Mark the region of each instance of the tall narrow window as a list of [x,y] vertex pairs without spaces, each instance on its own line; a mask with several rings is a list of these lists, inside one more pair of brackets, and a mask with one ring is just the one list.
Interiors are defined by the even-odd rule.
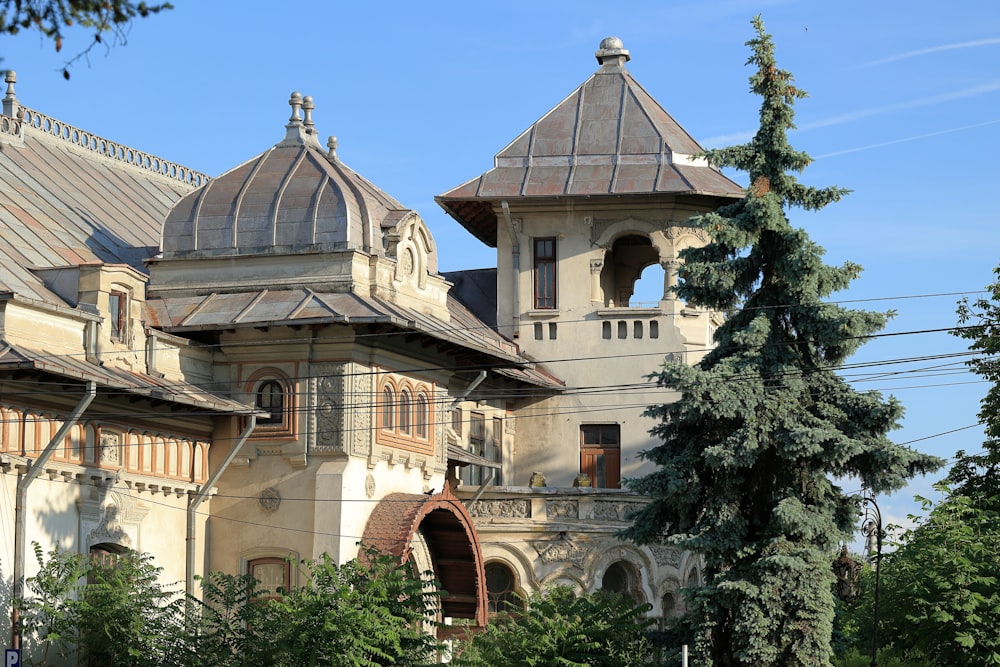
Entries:
[[281,383],[276,380],[266,380],[259,385],[256,394],[256,406],[259,410],[270,412],[269,416],[258,420],[258,424],[280,424],[284,421],[285,390]]
[[620,488],[620,427],[616,424],[608,425],[581,425],[581,473],[586,474],[590,477],[592,487],[599,488]]
[[556,238],[540,238],[534,240],[534,252],[533,256],[534,266],[534,308],[539,309],[556,309]]
[[398,429],[401,434],[409,435],[411,433],[412,405],[411,393],[404,388],[400,393],[398,415]]
[[128,302],[127,294],[121,291],[111,290],[109,297],[110,331],[110,336],[113,340],[120,341],[125,340],[127,332],[127,324]]
[[[491,460],[496,463],[502,466],[503,452],[503,419],[500,417],[493,417],[492,444],[492,453]],[[502,467],[495,468],[493,484],[498,486],[502,485]]]
[[[485,432],[485,416],[481,413],[474,412],[470,414],[469,433],[469,451],[473,454],[479,456],[485,456],[486,433]],[[473,464],[470,468],[470,483],[476,485],[482,484],[483,478],[483,470],[481,466]]]
[[382,421],[381,425],[383,429],[390,430],[394,430],[395,426],[395,415],[396,411],[395,398],[395,394],[393,388],[387,385],[382,389],[382,404],[381,409]]
[[421,439],[428,439],[429,417],[429,409],[427,396],[422,392],[417,395],[414,414],[414,424],[416,436]]

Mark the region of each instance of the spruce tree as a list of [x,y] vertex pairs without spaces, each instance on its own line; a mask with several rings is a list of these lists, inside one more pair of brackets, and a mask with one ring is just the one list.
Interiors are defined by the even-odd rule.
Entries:
[[799,183],[794,174],[805,169],[811,158],[789,146],[786,134],[794,125],[793,103],[806,95],[775,62],[773,42],[758,15],[748,63],[757,67],[750,79],[752,91],[761,97],[760,128],[749,143],[705,153],[713,164],[746,172],[750,185],[744,198],[690,221],[708,233],[711,243],[681,252],[685,270],[676,294],[689,303],[728,314],[715,336],[716,347],[694,366],[668,362],[656,376],[661,386],[680,392],[679,400],[646,411],[660,421],[651,431],[663,441],[642,455],[658,466],[650,475],[629,481],[630,488],[652,498],[624,535],[641,543],[668,542],[701,552],[704,558],[703,585],[690,597],[684,625],[698,665],[829,665],[833,604],[831,561],[838,541],[852,533],[857,519],[856,497],[839,486],[844,479],[878,493],[900,488],[909,477],[938,468],[939,460],[893,443],[886,434],[897,426],[903,411],[895,399],[854,389],[835,371],[869,336],[883,328],[889,314],[849,309],[823,299],[846,286],[861,273],[859,265],[828,266],[821,261],[824,250],[787,219],[788,208],[817,210],[842,198],[848,191],[836,187],[814,188]]

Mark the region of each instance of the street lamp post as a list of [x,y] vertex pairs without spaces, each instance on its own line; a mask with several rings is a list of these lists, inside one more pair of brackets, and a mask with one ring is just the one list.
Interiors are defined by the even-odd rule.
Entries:
[[881,512],[875,500],[874,493],[865,489],[860,502],[863,513],[861,529],[862,533],[868,539],[868,547],[870,553],[872,537],[874,538],[875,546],[875,583],[873,609],[873,623],[871,657],[870,667],[877,667],[878,628],[880,592],[880,568],[882,552],[882,542],[884,535]]

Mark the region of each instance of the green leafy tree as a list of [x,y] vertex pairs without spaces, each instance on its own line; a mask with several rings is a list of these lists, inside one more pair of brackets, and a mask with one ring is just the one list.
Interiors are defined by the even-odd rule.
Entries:
[[945,497],[936,504],[929,499],[919,498],[927,515],[917,527],[905,533],[898,548],[886,556],[883,573],[883,601],[879,636],[905,657],[918,658],[933,666],[972,665],[1000,665],[1000,504],[999,498],[989,500],[973,495],[955,493],[943,483],[936,487]]
[[653,499],[636,517],[626,536],[645,544],[666,541],[703,553],[705,585],[692,594],[685,621],[698,665],[829,665],[833,606],[831,558],[836,543],[852,532],[857,515],[855,500],[833,480],[851,478],[877,493],[899,488],[912,476],[938,468],[939,460],[891,443],[886,433],[897,427],[902,411],[898,403],[875,392],[857,392],[835,372],[840,364],[887,321],[887,314],[848,309],[823,300],[859,275],[860,267],[850,262],[836,268],[822,263],[823,250],[785,217],[791,206],[815,211],[847,194],[837,187],[817,188],[801,185],[793,174],[807,167],[811,158],[789,146],[786,134],[794,125],[793,103],[806,95],[776,63],[773,42],[756,16],[749,63],[757,67],[749,82],[761,99],[759,130],[748,144],[706,152],[713,165],[746,171],[751,185],[743,199],[691,220],[713,240],[702,248],[684,249],[685,275],[676,291],[686,302],[729,314],[715,334],[716,347],[693,367],[670,362],[657,374],[660,385],[680,392],[678,402],[649,408],[647,415],[660,419],[653,431],[663,442],[643,454],[658,467],[648,476],[628,482],[631,488]]
[[497,665],[510,665],[540,667],[628,667],[649,665],[653,647],[647,635],[648,627],[653,621],[643,617],[650,605],[638,606],[620,595],[603,593],[578,595],[568,587],[556,587],[525,599],[525,609],[498,614],[484,630],[459,647],[455,664],[461,667],[491,667]]
[[235,647],[247,647],[254,660],[245,664],[267,664],[276,667],[297,667],[304,665],[339,667],[371,667],[388,664],[406,667],[432,663],[439,647],[432,633],[439,594],[434,583],[422,579],[408,563],[400,563],[397,558],[368,549],[362,557],[338,566],[326,553],[316,560],[303,561],[301,573],[305,581],[302,585],[280,593],[280,598],[261,601],[252,614],[249,626],[257,634],[229,643]]
[[182,599],[159,582],[160,569],[153,565],[151,555],[131,552],[118,555],[112,560],[95,560],[88,555],[54,550],[45,558],[37,544],[35,550],[41,571],[27,582],[32,595],[23,602],[24,636],[29,643],[40,647],[39,664],[48,664],[50,649],[62,657],[79,656],[79,664],[86,665],[142,667],[168,665],[176,651],[182,625]]
[[[936,487],[944,496],[939,503],[920,497],[926,516],[916,519],[919,525],[902,536],[900,546],[886,558],[883,590],[886,601],[881,635],[907,658],[924,660],[927,665],[1000,665],[1000,552],[1000,355],[1000,332],[996,329],[1000,318],[1000,279],[988,286],[986,296],[959,302],[957,336],[968,340],[975,355],[968,363],[972,370],[990,383],[978,416],[986,431],[982,451],[970,454],[960,451],[946,479]],[[993,272],[1000,278],[999,268]]]
[[14,35],[24,30],[38,30],[45,37],[51,39],[56,51],[62,51],[65,31],[77,27],[92,32],[93,36],[89,46],[72,58],[62,69],[63,78],[70,78],[68,68],[75,61],[85,56],[96,46],[108,43],[107,36],[111,36],[111,43],[124,43],[127,28],[136,17],[142,18],[173,8],[170,3],[149,4],[145,1],[135,2],[131,0],[0,0],[0,34]]

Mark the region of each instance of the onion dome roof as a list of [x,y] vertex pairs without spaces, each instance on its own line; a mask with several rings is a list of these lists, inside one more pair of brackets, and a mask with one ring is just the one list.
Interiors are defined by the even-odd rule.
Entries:
[[295,92],[288,101],[292,109],[284,138],[271,148],[216,178],[179,200],[168,213],[162,228],[161,248],[162,258],[207,257],[297,253],[342,250],[355,250],[382,255],[387,247],[383,230],[393,227],[412,211],[342,163],[336,153],[336,138],[330,137],[325,151],[320,145],[312,117],[313,99]]

